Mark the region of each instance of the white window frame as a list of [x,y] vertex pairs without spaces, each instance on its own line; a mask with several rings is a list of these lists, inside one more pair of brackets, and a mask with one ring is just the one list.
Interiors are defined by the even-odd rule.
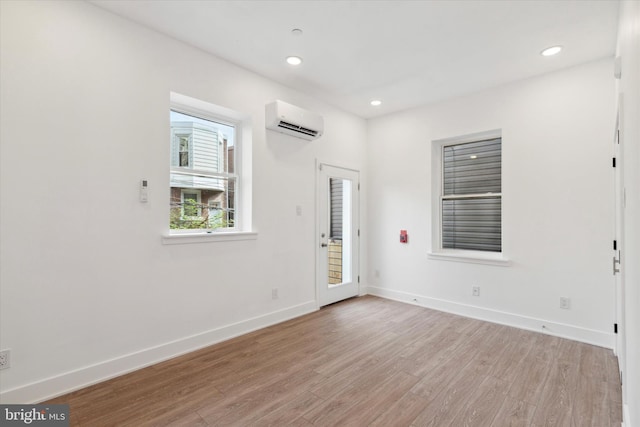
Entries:
[[488,131],[435,140],[431,141],[431,215],[432,235],[431,248],[428,254],[428,259],[506,266],[511,265],[505,251],[504,228],[504,203],[502,203],[502,252],[492,252],[457,249],[443,249],[442,244],[442,210],[441,206],[443,195],[443,148],[447,146],[467,143],[496,138],[502,138],[502,129],[497,129]]
[[[166,231],[162,237],[162,244],[180,244],[257,239],[257,233],[252,231],[251,175],[252,161],[251,153],[252,143],[252,125],[250,116],[236,111],[201,100],[177,93],[171,92],[167,112],[171,110],[223,124],[235,127],[234,150],[234,174],[220,174],[221,178],[233,175],[235,183],[234,227],[214,230],[199,229],[195,230],[169,230],[169,222],[167,219]],[[194,174],[198,172],[191,169],[175,167],[170,162],[167,171],[168,176],[172,170]],[[169,185],[166,191],[170,191]]]

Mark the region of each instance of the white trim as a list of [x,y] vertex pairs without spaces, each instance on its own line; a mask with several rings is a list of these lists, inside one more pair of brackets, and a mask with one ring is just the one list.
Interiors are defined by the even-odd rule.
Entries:
[[316,169],[321,171],[322,166],[334,167],[360,173],[359,169],[348,163],[337,161],[325,161],[322,159],[316,158]]
[[225,107],[195,98],[184,95],[174,92],[170,92],[170,97],[171,109],[190,115],[207,120],[211,120],[224,125],[237,127],[242,122],[249,118],[249,116]]
[[576,326],[548,321],[516,314],[434,298],[383,288],[368,286],[368,294],[450,313],[462,316],[532,331],[538,332],[582,342],[611,349],[615,347],[615,334],[583,328]]
[[257,232],[218,232],[216,231],[208,232],[199,231],[194,233],[170,234],[161,236],[162,244],[167,245],[202,243],[249,240],[255,240],[259,237]]
[[229,339],[304,315],[317,310],[316,301],[310,301],[298,305],[214,329],[136,352],[125,355],[19,387],[0,393],[0,403],[5,404],[13,403],[28,404],[40,402],[140,369]]
[[432,143],[437,144],[442,146],[446,145],[450,145],[466,143],[498,138],[502,137],[502,129],[493,129],[491,130],[457,136],[438,139],[432,140]]
[[171,167],[170,172],[176,174],[198,177],[204,177],[224,179],[237,179],[237,175],[235,173],[233,174],[221,172],[213,172],[207,171],[188,168],[178,167]]
[[500,266],[506,267],[511,265],[511,260],[504,257],[502,253],[474,251],[469,251],[443,250],[439,252],[428,252],[428,259],[434,260],[451,261],[471,263],[480,264]]
[[[612,169],[614,196],[613,204],[614,210],[612,235],[617,243],[617,250],[613,251],[613,255],[622,265],[617,274],[613,274],[613,280],[615,297],[614,306],[614,320],[618,327],[618,333],[616,337],[616,346],[615,353],[618,359],[619,370],[624,373],[628,372],[626,325],[625,309],[626,305],[625,290],[628,289],[625,284],[626,277],[625,240],[626,235],[625,231],[624,180],[624,128],[623,93],[618,94],[614,134],[612,139],[613,147],[613,155],[616,160],[616,167]],[[624,380],[622,384],[622,394],[623,400],[627,398],[628,381]],[[628,421],[628,417],[623,419]]]
[[632,427],[629,420],[630,420],[630,412],[629,405],[625,403],[623,406],[623,422],[621,423],[621,427]]

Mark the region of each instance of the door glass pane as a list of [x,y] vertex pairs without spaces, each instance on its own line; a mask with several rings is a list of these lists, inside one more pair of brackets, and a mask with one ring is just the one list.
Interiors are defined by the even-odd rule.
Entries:
[[328,286],[335,286],[351,282],[351,277],[352,229],[351,231],[352,209],[351,203],[352,197],[352,181],[338,178],[329,178],[328,207],[329,205],[328,256]]

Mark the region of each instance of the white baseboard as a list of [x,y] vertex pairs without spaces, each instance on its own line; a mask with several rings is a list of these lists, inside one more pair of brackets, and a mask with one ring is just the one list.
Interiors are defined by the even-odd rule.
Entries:
[[463,316],[547,334],[608,348],[613,349],[615,345],[615,334],[582,328],[576,326],[552,322],[546,320],[528,317],[512,313],[495,310],[439,299],[383,288],[367,286],[368,294],[402,302],[408,303]]
[[624,404],[623,407],[623,422],[621,423],[621,427],[632,427],[629,420],[630,418],[630,412],[628,404]]
[[44,401],[124,374],[197,350],[247,333],[310,313],[318,309],[316,300],[218,328],[129,354],[45,379],[0,393],[0,404],[31,404]]

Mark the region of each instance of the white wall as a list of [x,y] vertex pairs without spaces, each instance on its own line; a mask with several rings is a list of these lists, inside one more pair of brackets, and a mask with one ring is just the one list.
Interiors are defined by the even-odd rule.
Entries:
[[[366,122],[188,46],[134,24],[84,2],[1,2],[1,19],[1,227],[0,348],[12,350],[11,368],[0,373],[1,402],[31,402],[277,321],[315,309],[315,158],[364,170]],[[170,90],[251,115],[253,126],[253,226],[259,234],[257,240],[169,246],[161,244],[161,235],[168,230],[169,100]],[[264,130],[264,104],[279,98],[324,115],[326,133],[319,141],[309,142]],[[149,204],[138,203],[138,185],[141,178],[149,180]],[[271,288],[279,287],[279,300],[271,300]],[[296,205],[302,206],[302,216],[296,216]]]
[[[12,349],[12,368],[0,372],[0,402],[31,402],[255,328],[315,309],[314,159],[360,168],[363,188],[361,271],[373,293],[474,316],[540,330],[544,323],[550,332],[607,346],[613,345],[613,283],[610,269],[613,209],[611,157],[614,99],[612,60],[608,59],[369,122],[362,120],[185,45],[80,2],[1,2],[0,7],[0,349]],[[188,245],[161,245],[160,236],[167,230],[169,142],[168,107],[170,90],[252,115],[253,125],[253,222],[258,240]],[[503,267],[430,260],[430,140],[498,128],[503,130],[504,172],[504,248],[513,265]],[[264,104],[278,98],[323,114],[327,131],[321,140],[311,143],[264,131]],[[627,258],[637,260],[640,244],[637,203],[640,164],[638,128],[627,119],[628,171]],[[630,361],[639,359],[639,272],[628,263],[627,284],[635,284],[627,306]],[[628,70],[638,70],[638,4],[627,2],[629,34],[621,34]],[[639,401],[638,364],[629,373],[629,397]],[[137,201],[138,182],[143,177],[150,181],[149,204]],[[559,310],[559,296],[572,298],[572,310]],[[409,245],[398,244],[399,229],[409,230]],[[628,91],[638,91],[638,77],[626,79]],[[625,111],[639,116],[637,98]],[[471,297],[471,285],[481,286],[481,297]],[[271,288],[279,287],[280,300],[271,300]],[[638,405],[630,409],[638,425]],[[296,205],[302,206],[303,216],[296,216]]]
[[[369,121],[368,145],[368,223],[371,230],[368,279],[370,293],[472,316],[541,331],[543,324],[550,333],[610,347],[614,345],[614,285],[611,270],[611,248],[613,236],[612,158],[614,118],[614,85],[611,58],[425,107]],[[502,128],[503,166],[503,248],[512,265],[506,267],[427,259],[431,246],[431,141]],[[398,243],[399,229],[408,229],[409,244]],[[571,297],[571,310],[559,309],[559,298]],[[481,286],[481,297],[472,297],[472,285]]]
[[626,208],[624,212],[625,232],[623,242],[623,274],[626,291],[626,317],[625,321],[626,349],[626,369],[623,380],[626,389],[625,402],[625,427],[640,426],[640,265],[638,261],[640,257],[640,3],[636,1],[622,1],[621,6],[617,54],[622,58],[622,77],[617,88],[622,95],[622,106],[623,120],[622,133],[624,161],[624,184],[626,188]]

